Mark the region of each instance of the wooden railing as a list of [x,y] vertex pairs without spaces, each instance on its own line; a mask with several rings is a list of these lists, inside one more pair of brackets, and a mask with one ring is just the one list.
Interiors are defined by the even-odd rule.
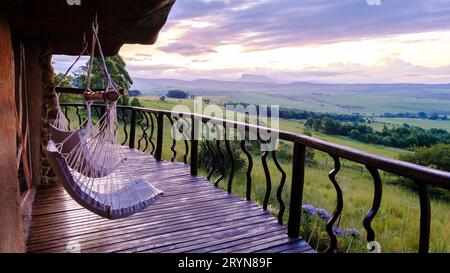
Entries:
[[[194,114],[126,106],[118,106],[118,113],[119,126],[124,133],[122,144],[152,154],[156,160],[162,160],[164,128],[164,119],[167,118],[171,126],[176,118],[187,120],[190,127],[190,140],[184,140],[184,149],[183,160],[186,165],[190,161],[190,171],[193,176],[198,174],[198,158],[199,142],[196,137],[199,133],[193,124],[201,122],[207,126],[207,122],[222,125],[224,130],[216,130],[217,134],[230,130],[244,129],[247,134],[250,130],[276,132],[279,139],[293,143],[292,162],[292,175],[288,221],[288,236],[295,238],[299,237],[302,209],[303,190],[305,179],[306,149],[310,148],[324,152],[330,155],[334,163],[334,167],[329,173],[329,178],[336,192],[336,206],[330,220],[326,223],[326,231],[330,240],[327,252],[335,252],[337,245],[337,238],[333,231],[333,227],[340,216],[343,208],[343,193],[335,177],[341,169],[341,160],[344,159],[358,163],[363,164],[372,177],[374,187],[373,202],[363,221],[363,225],[367,233],[366,239],[369,243],[376,240],[375,232],[372,227],[372,222],[379,210],[382,198],[382,182],[380,171],[393,174],[413,180],[417,184],[420,201],[420,221],[419,252],[424,253],[429,252],[431,211],[430,206],[430,198],[427,186],[434,186],[450,191],[450,173],[372,154],[348,147],[328,142],[304,135],[243,123]],[[216,178],[213,182],[217,186],[224,181],[227,172],[228,179],[226,189],[230,194],[233,190],[233,183],[235,175],[234,159],[229,162],[230,170],[224,170],[226,154],[229,160],[234,158],[233,152],[230,146],[230,140],[216,138],[216,142],[206,139],[206,147],[212,158],[207,177],[210,181],[216,173]],[[267,210],[272,187],[271,174],[266,162],[270,154],[281,177],[276,193],[276,198],[279,203],[278,222],[283,225],[283,218],[286,208],[281,196],[286,180],[286,173],[278,162],[276,151],[261,153],[261,160],[266,180],[266,190],[263,202],[263,208]],[[240,149],[247,159],[246,180],[246,199],[251,200],[253,160],[252,155],[247,149],[245,140],[240,140]],[[80,124],[82,119],[80,111],[85,106],[81,104],[64,104],[61,106],[69,119],[68,109],[72,108]],[[172,154],[171,161],[175,161],[177,155],[176,149],[177,141],[173,139],[170,147]],[[99,117],[104,110],[104,106],[98,105],[93,108]],[[221,142],[225,142],[225,150],[222,150]],[[156,132],[156,141],[153,140]],[[140,135],[136,135],[139,129]]]

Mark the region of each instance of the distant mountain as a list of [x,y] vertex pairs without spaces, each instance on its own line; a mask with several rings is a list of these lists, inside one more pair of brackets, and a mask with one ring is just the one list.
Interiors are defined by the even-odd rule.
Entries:
[[265,76],[245,74],[240,79],[233,81],[227,81],[207,79],[200,79],[189,81],[185,80],[167,79],[155,79],[133,78],[134,83],[132,88],[143,91],[157,88],[159,89],[178,88],[182,88],[204,90],[232,90],[236,91],[257,90],[296,90],[304,88],[315,89],[319,90],[324,89],[333,89],[351,91],[374,91],[405,90],[405,91],[429,89],[446,89],[450,88],[450,84],[415,84],[409,83],[387,84],[337,84],[305,82],[278,83],[271,79]]
[[143,95],[142,92],[141,92],[138,90],[129,90],[128,93],[129,96],[132,97],[138,97]]
[[[134,83],[132,87],[134,89],[142,90],[143,91],[156,88],[164,89],[171,88],[185,88],[203,90],[263,90],[277,88],[278,84],[274,82],[267,82],[271,79],[264,79],[264,82],[249,82],[251,78],[245,77],[243,81],[240,79],[236,81],[226,81],[207,79],[200,79],[189,81],[184,80],[166,79],[151,79],[135,78],[133,79]],[[263,79],[259,78],[260,81]]]
[[236,80],[239,82],[256,83],[264,83],[275,84],[276,82],[272,79],[266,76],[261,75],[247,74],[243,74],[240,79]]
[[222,97],[224,101],[240,102],[258,104],[273,104],[298,109],[320,112],[345,113],[350,114],[357,113],[369,115],[380,115],[386,113],[401,113],[408,112],[413,113],[424,112],[450,116],[450,84],[411,84],[407,83],[393,84],[330,84],[311,82],[276,83],[268,77],[253,75],[244,75],[239,79],[232,81],[226,81],[207,79],[199,79],[190,81],[171,79],[152,79],[134,78],[134,84],[132,88],[140,90],[145,96],[156,96],[167,95],[168,91],[176,89],[187,92],[191,95]]

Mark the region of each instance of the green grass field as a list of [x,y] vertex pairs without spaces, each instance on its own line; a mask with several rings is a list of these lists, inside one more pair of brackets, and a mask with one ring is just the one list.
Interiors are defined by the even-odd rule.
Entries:
[[450,131],[450,120],[445,121],[443,120],[416,119],[411,118],[374,118],[375,123],[372,124],[377,127],[375,128],[381,130],[384,125],[388,126],[403,126],[403,124],[407,124],[411,126],[420,127],[424,129],[429,129],[433,128],[442,129]]
[[[317,112],[324,112],[345,114],[358,113],[365,115],[380,115],[388,112],[393,113],[408,112],[415,113],[423,111],[429,113],[445,113],[450,114],[449,99],[441,99],[431,96],[420,97],[421,94],[416,92],[396,92],[392,94],[388,92],[383,93],[366,91],[354,92],[351,90],[325,90],[304,89],[296,91],[288,90],[279,90],[275,91],[265,90],[248,90],[244,91],[234,90],[203,90],[199,92],[211,98],[216,97],[221,97],[223,102],[226,95],[226,100],[256,104],[277,105],[281,107],[285,107]],[[141,90],[145,93],[152,94],[156,92],[161,93],[165,90]],[[194,94],[197,90],[184,89]]]
[[[382,114],[388,112],[394,113],[403,112],[410,112],[415,113],[423,111],[429,113],[440,111],[445,112],[449,111],[449,100],[442,100],[431,98],[417,98],[409,96],[396,97],[388,96],[368,95],[370,94],[358,95],[352,94],[347,96],[344,92],[334,96],[324,96],[320,99],[325,103],[337,106],[342,110],[340,112],[352,113],[357,112],[367,114]],[[318,112],[330,112],[333,110],[322,109]]]

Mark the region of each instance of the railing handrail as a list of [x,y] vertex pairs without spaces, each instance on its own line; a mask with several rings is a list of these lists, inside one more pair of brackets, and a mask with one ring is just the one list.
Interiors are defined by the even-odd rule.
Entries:
[[[128,106],[117,106],[120,108],[156,114],[171,115],[182,116],[186,118],[193,118],[206,123],[210,121],[227,126],[231,125],[235,128],[245,128],[246,132],[252,129],[278,133],[280,139],[300,144],[324,152],[359,163],[411,179],[417,182],[424,183],[450,190],[450,172],[443,171],[395,159],[376,155],[357,149],[308,136],[302,134],[268,128],[263,126],[206,116],[194,113],[180,112],[174,111],[140,107]],[[71,103],[66,103],[62,105],[73,106],[83,106],[83,104]]]
[[[372,205],[363,221],[363,225],[367,232],[367,242],[375,242],[375,233],[371,225],[373,220],[380,208],[382,197],[382,181],[379,171],[380,170],[412,179],[418,188],[420,204],[420,221],[419,252],[426,254],[429,250],[431,215],[431,205],[427,185],[431,185],[450,190],[450,173],[398,160],[376,155],[363,151],[301,134],[278,130],[258,125],[212,117],[199,114],[130,106],[119,106],[119,109],[131,111],[129,138],[127,134],[122,145],[128,141],[130,148],[134,148],[136,139],[136,126],[140,125],[143,131],[141,138],[137,142],[139,150],[142,138],[147,140],[146,129],[137,118],[137,113],[147,119],[147,130],[149,117],[152,125],[149,141],[153,147],[151,153],[157,161],[161,160],[163,138],[164,116],[167,116],[171,124],[174,124],[173,119],[190,119],[194,126],[190,126],[191,136],[195,136],[200,132],[196,123],[200,122],[206,125],[211,121],[216,125],[222,125],[227,130],[231,129],[244,130],[246,135],[252,132],[256,134],[257,139],[261,139],[261,133],[278,133],[278,139],[293,142],[291,183],[288,225],[288,235],[293,238],[298,238],[300,234],[300,226],[302,214],[302,201],[305,178],[306,152],[307,147],[327,153],[333,158],[334,168],[329,172],[328,176],[336,191],[337,197],[336,208],[326,225],[326,230],[331,240],[327,252],[331,253],[335,251],[337,246],[337,238],[333,231],[334,225],[341,215],[343,206],[343,194],[336,177],[341,167],[340,158],[363,164],[372,176],[374,188]],[[221,138],[215,141],[217,152],[213,152],[210,139],[206,139],[206,146],[212,158],[211,168],[207,178],[209,181],[215,172],[219,175],[213,183],[216,187],[223,178],[225,173],[223,164],[225,159],[220,147]],[[282,225],[285,207],[281,194],[285,183],[286,173],[276,160],[276,152],[272,151],[270,155],[282,176],[277,191],[277,199],[280,205],[278,221]],[[261,160],[266,178],[266,191],[262,208],[267,209],[271,191],[271,179],[267,164],[268,151],[264,151],[261,155]],[[246,140],[240,140],[241,151],[247,155],[248,165],[246,175],[247,179],[246,192],[247,200],[250,200],[251,192],[251,173],[253,166],[252,157],[245,146]],[[194,137],[190,140],[191,144],[190,156],[191,162],[190,167],[191,175],[197,175],[198,161],[198,140]],[[231,162],[227,191],[231,193],[234,174],[234,166]],[[156,117],[157,128],[156,145],[152,141],[154,125],[152,116]],[[233,162],[233,157],[230,145],[230,140],[225,139],[226,152]],[[176,157],[176,140],[173,139],[171,148],[172,152],[172,163]],[[184,140],[185,148],[184,162],[186,165],[189,147],[188,140]],[[84,104],[62,104],[66,111],[69,106],[78,108]],[[122,116],[124,123],[124,131],[126,135],[127,120]],[[222,134],[221,130],[217,130],[217,135]],[[81,124],[80,116],[77,109],[78,118]],[[101,104],[97,106],[105,107]]]

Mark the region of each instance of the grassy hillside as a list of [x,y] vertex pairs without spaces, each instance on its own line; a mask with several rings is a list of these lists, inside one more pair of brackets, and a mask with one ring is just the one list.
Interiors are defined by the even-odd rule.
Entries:
[[[240,89],[239,86],[220,89],[200,85],[197,87],[176,87],[192,94],[211,97],[218,96],[226,96],[230,100],[237,102],[243,102],[257,104],[273,104],[292,108],[318,112],[328,112],[345,114],[356,113],[360,113],[366,115],[380,115],[388,112],[392,113],[407,112],[421,112],[445,114],[450,115],[449,105],[450,99],[448,86],[442,89],[428,86],[390,86],[389,88],[377,85],[376,86],[344,85],[321,85],[307,84],[304,86],[286,86],[285,89],[274,86],[275,89],[256,89]],[[156,87],[150,88],[143,85],[141,91],[147,95],[161,95],[166,93],[169,88]]]
[[449,101],[432,98],[399,97],[383,96],[379,96],[368,94],[363,94],[359,95],[342,93],[330,95],[326,94],[303,94],[293,97],[291,94],[287,95],[277,92],[270,93],[248,92],[243,92],[237,97],[232,97],[233,101],[266,104],[276,104],[281,106],[317,112],[328,112],[348,114],[351,113],[359,113],[367,115],[378,114],[382,114],[388,112],[394,113],[401,112],[418,112],[422,111],[430,113],[433,112],[448,112]]
[[383,125],[390,126],[403,126],[403,124],[407,124],[411,126],[413,126],[420,127],[424,129],[429,129],[433,128],[442,129],[449,131],[450,131],[450,120],[445,121],[443,120],[418,119],[409,118],[374,118],[375,123],[373,124],[382,129]]
[[[385,146],[368,144],[350,139],[342,136],[332,136],[317,132],[311,132],[312,136],[316,137],[320,139],[347,146],[373,153],[379,155],[393,158],[397,158],[400,153],[408,153],[408,151]],[[188,99],[167,99],[163,102],[159,101],[159,97],[146,96],[139,99],[144,106],[144,107],[151,108],[169,110],[180,104],[188,106],[191,109],[193,109],[193,101]],[[304,121],[280,119],[280,129],[283,130],[298,133],[302,133],[304,130]],[[211,103],[215,103],[215,101],[222,101],[222,98],[212,97],[208,97],[211,101]]]

